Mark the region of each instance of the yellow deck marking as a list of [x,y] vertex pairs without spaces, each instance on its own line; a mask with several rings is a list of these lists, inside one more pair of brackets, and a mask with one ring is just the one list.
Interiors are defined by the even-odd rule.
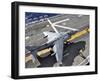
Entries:
[[79,32],[78,32],[71,36],[71,38],[66,41],[71,41],[83,35],[84,35],[90,31],[88,27],[88,30],[87,28],[83,30]]

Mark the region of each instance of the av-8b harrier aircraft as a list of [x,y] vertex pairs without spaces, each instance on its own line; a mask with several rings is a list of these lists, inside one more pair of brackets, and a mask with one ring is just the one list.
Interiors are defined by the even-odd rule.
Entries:
[[68,33],[70,32],[60,32],[55,28],[57,27],[66,29],[70,31],[78,31],[78,29],[75,29],[70,27],[66,27],[59,25],[57,25],[57,24],[67,20],[69,19],[63,19],[65,20],[58,21],[54,23],[53,23],[48,19],[47,19],[49,23],[54,30],[56,32],[48,32],[50,31],[46,32],[43,32],[44,34],[48,39],[47,43],[46,41],[47,44],[52,43],[54,44],[53,49],[54,53],[56,57],[56,62],[57,60],[56,66],[62,65],[63,51],[64,40],[68,38],[69,38],[69,37]]

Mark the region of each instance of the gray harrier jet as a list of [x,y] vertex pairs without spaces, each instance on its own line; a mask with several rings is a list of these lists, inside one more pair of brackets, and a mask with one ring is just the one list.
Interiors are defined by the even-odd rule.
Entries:
[[[50,25],[54,30],[56,32],[51,32],[47,31],[43,32],[46,37],[47,37],[48,41],[46,42],[47,44],[52,43],[53,43],[54,46],[53,47],[54,55],[55,53],[57,64],[56,62],[55,66],[59,66],[62,65],[63,51],[64,40],[69,38],[69,37],[68,33],[70,33],[70,32],[69,31],[75,31],[78,31],[78,29],[70,28],[72,27],[67,27],[59,25],[56,25],[64,21],[69,20],[67,19],[63,19],[65,20],[58,21],[54,23],[53,23],[48,19],[47,19]],[[63,28],[68,30],[70,30],[68,31],[69,32],[63,32],[59,32],[56,28],[56,27]]]

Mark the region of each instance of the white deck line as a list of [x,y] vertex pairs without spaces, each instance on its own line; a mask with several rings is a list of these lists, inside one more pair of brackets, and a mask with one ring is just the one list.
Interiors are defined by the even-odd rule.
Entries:
[[56,33],[59,33],[55,27],[54,26],[52,22],[48,19],[47,19],[49,23]]
[[53,25],[58,24],[62,22],[70,20],[68,17],[67,19],[66,19],[59,21],[52,23],[55,24]]
[[58,25],[53,25],[60,28],[68,29],[69,30],[78,31],[78,29],[73,28],[64,26]]

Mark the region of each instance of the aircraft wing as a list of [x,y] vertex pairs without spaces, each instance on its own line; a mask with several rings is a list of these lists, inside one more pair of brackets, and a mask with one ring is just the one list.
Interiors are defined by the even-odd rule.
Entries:
[[59,35],[58,33],[48,32],[43,32],[44,35],[47,36],[48,42],[47,43],[53,42]]
[[56,59],[58,63],[62,63],[63,53],[63,37],[61,38],[55,42],[55,44],[53,48],[54,53],[56,53],[56,56],[55,54],[56,58]]

